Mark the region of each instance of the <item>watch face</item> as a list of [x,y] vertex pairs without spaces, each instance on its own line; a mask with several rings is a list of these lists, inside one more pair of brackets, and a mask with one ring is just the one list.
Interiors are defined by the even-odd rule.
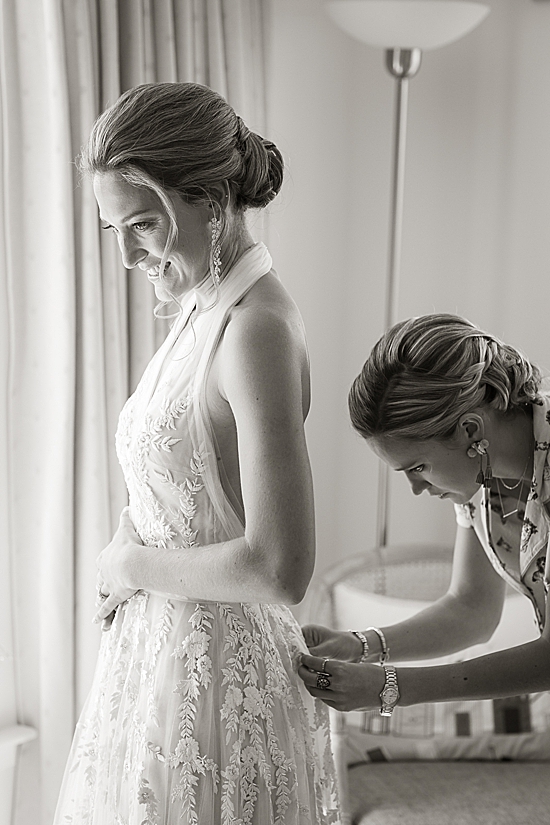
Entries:
[[399,694],[397,688],[391,687],[386,687],[383,691],[381,695],[383,700],[385,704],[393,704],[397,701]]

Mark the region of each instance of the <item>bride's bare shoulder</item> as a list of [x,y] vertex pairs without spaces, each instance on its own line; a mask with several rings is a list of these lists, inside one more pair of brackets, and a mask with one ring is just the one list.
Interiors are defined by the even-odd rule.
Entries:
[[293,329],[302,337],[304,336],[303,322],[298,307],[279,279],[274,273],[270,272],[257,281],[236,306],[232,310],[228,322],[239,327],[253,323],[255,327],[261,320],[266,321],[270,320],[270,324],[281,324]]

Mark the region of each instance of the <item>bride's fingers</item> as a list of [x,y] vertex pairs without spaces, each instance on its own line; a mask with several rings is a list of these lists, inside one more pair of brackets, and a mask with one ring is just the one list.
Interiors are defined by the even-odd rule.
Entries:
[[112,611],[111,614],[101,621],[101,627],[102,631],[106,631],[110,630],[112,624],[115,616],[115,611]]
[[100,591],[98,591],[95,601],[95,606],[100,609],[104,602],[107,597],[107,594],[105,594]]
[[108,595],[103,602],[100,608],[95,616],[93,620],[94,623],[98,623],[106,618],[117,608],[120,603],[120,599],[115,595]]

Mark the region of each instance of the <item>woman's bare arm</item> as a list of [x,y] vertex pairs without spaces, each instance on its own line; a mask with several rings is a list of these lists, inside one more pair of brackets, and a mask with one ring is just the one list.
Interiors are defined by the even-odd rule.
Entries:
[[[434,658],[456,652],[488,640],[496,629],[502,613],[506,584],[493,568],[472,528],[457,527],[451,582],[447,593],[433,604],[406,620],[382,628],[393,662],[403,662]],[[304,628],[304,634],[312,655],[355,661],[362,655],[362,643],[351,634],[311,625]],[[373,631],[363,631],[367,636],[370,654],[369,661],[377,662],[381,650],[379,636]],[[370,620],[367,614],[365,624]]]
[[[112,550],[111,558],[105,557],[102,562],[120,588],[148,591],[174,597],[220,601],[296,603],[302,599],[312,574],[314,561],[314,521],[312,483],[303,424],[303,333],[297,324],[278,309],[251,305],[240,311],[228,325],[222,344],[223,350],[220,362],[220,380],[237,425],[241,486],[246,520],[245,535],[219,544],[191,548],[163,549],[139,546],[131,535]],[[108,599],[97,617],[114,608]],[[108,554],[111,544],[101,555]]]
[[[497,698],[550,690],[550,600],[547,600],[545,628],[540,638],[534,641],[458,663],[420,667],[397,667],[397,677],[400,694],[399,704],[405,706],[428,702],[452,701],[474,699]],[[330,690],[317,691],[315,669],[321,669],[323,660],[316,656],[303,656],[303,666],[298,670],[312,695],[318,696],[332,706],[341,710],[351,710],[359,708],[380,708],[379,695],[384,683],[384,672],[379,666],[368,664],[352,664],[332,660],[326,665],[331,677]]]
[[[447,655],[486,641],[492,636],[501,618],[504,601],[506,584],[491,565],[473,529],[459,526],[456,535],[451,582],[447,593],[432,605],[405,621],[386,627],[384,631],[393,661],[402,662],[431,658]],[[369,636],[376,657],[380,650],[377,635]]]

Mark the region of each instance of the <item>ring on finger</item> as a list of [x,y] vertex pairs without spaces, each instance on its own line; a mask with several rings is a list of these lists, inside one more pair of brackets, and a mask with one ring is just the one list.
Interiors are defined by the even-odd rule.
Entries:
[[329,658],[325,658],[323,661],[321,671],[321,673],[326,674],[330,676],[331,674],[328,673],[328,671],[326,671],[326,665],[329,660]]
[[330,686],[330,678],[322,672],[317,675],[316,685],[317,689],[324,690],[328,689]]

